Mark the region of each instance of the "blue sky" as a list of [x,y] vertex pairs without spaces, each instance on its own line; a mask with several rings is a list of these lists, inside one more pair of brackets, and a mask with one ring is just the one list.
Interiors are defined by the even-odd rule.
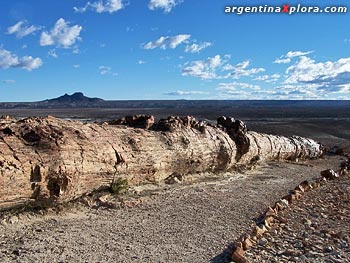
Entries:
[[[135,99],[349,99],[350,79],[350,10],[344,14],[307,14],[303,13],[285,14],[245,14],[225,13],[226,6],[268,5],[281,6],[287,1],[273,0],[230,0],[224,1],[202,0],[100,0],[66,0],[58,1],[36,0],[1,0],[0,5],[0,101],[32,101],[55,97],[82,90],[87,96],[114,100]],[[350,6],[347,0],[332,0],[318,1],[308,0],[307,6],[318,5],[322,8],[329,6]],[[289,5],[296,5],[302,1],[289,0]]]

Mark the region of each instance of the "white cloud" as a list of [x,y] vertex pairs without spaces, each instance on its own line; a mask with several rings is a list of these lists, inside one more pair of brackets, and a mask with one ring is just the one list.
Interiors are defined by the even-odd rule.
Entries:
[[273,63],[280,64],[287,64],[291,62],[291,58],[280,58],[276,59]]
[[148,5],[149,9],[153,10],[158,9],[164,9],[164,12],[169,13],[174,7],[183,2],[182,0],[150,0],[149,4]]
[[141,65],[146,64],[146,61],[142,60],[138,60],[137,64]]
[[41,29],[41,27],[32,25],[30,26],[28,26],[26,21],[21,21],[12,26],[8,27],[7,32],[7,34],[15,34],[17,38],[22,38],[35,32],[36,31]]
[[249,66],[251,61],[248,60],[244,61],[235,65],[235,66],[228,64],[226,64],[223,68],[224,71],[232,71],[229,75],[235,79],[237,79],[243,76],[249,76],[260,73],[265,71],[265,69],[263,68],[255,68],[247,69]]
[[51,49],[53,50],[49,50],[48,53],[49,56],[54,58],[58,58],[58,56],[55,50],[56,49]]
[[192,36],[188,34],[179,34],[181,35],[173,36],[165,36],[167,37],[162,36],[158,39],[156,41],[150,42],[149,42],[142,47],[145,49],[152,49],[159,48],[164,49],[168,48],[168,47],[173,49],[184,42],[185,42]]
[[215,79],[220,77],[216,74],[217,69],[221,66],[222,66],[224,62],[221,57],[220,55],[216,55],[205,60],[194,61],[190,63],[186,63],[182,70],[182,75],[184,76],[188,76],[197,77],[203,79]]
[[313,53],[313,51],[301,52],[303,51],[290,51],[284,56],[287,58],[292,58],[296,57],[305,56],[309,54]]
[[182,96],[195,95],[199,95],[208,94],[208,92],[196,91],[182,91],[178,90],[178,91],[167,92],[163,94],[165,95],[172,96]]
[[99,67],[100,73],[101,75],[105,75],[111,73],[111,67],[107,66],[101,66]]
[[292,58],[303,56],[305,56],[313,52],[314,51],[301,52],[303,51],[289,51],[287,54],[283,55],[279,58],[274,61],[273,63],[280,64],[287,64],[291,62]]
[[271,75],[264,75],[256,77],[254,80],[263,81],[269,83],[273,83],[277,81],[281,76],[278,74],[275,74]]
[[[284,75],[276,73],[269,75],[258,75],[253,78],[254,81],[262,81],[266,83],[274,83],[273,87],[267,86],[262,87],[248,81],[244,82],[220,83],[217,88],[219,98],[252,99],[284,99],[288,100],[292,99],[296,100],[309,99],[331,99],[350,98],[350,57],[342,58],[332,61],[318,62],[306,56],[309,52],[294,51],[296,52],[289,52],[283,56],[283,60],[289,58],[293,64],[287,66]],[[235,79],[236,77],[250,75],[263,70],[258,68],[254,69],[249,68],[249,61],[244,61],[233,66],[225,62],[220,65],[215,72],[224,71],[232,71],[229,77]],[[226,76],[216,76],[217,79],[226,79]]]
[[289,99],[287,100],[294,99],[298,100],[301,99],[318,99],[322,98],[325,94],[314,89],[310,89],[309,87],[299,87],[291,85],[284,85],[279,87],[278,87],[269,95],[273,96],[270,98],[279,99]]
[[42,60],[39,58],[34,58],[31,56],[25,56],[19,59],[19,63],[18,67],[25,69],[29,71],[39,68],[41,65],[42,67]]
[[259,90],[261,89],[260,86],[247,83],[239,82],[234,82],[230,83],[219,83],[218,91],[219,90],[220,90],[224,91],[228,93],[232,92],[236,92],[238,90],[244,90],[248,89],[253,90]]
[[240,99],[245,98],[251,98],[251,92],[246,90],[233,89],[223,89],[219,87],[220,88],[216,88],[221,92],[218,95],[220,99],[238,98]]
[[[265,69],[261,68],[252,68],[248,69],[250,62],[248,61],[244,61],[234,66],[226,62],[230,59],[230,55],[225,55],[222,59],[220,55],[216,55],[215,57],[209,58],[205,60],[194,61],[190,63],[186,62],[182,69],[182,76],[190,76],[197,77],[203,79],[224,79],[231,78],[238,79],[243,76],[249,76],[265,71]],[[231,71],[230,73],[221,73],[227,71]]]
[[342,58],[336,61],[329,61],[322,63],[323,62],[316,63],[315,60],[309,58],[305,56],[301,56],[299,60],[293,65],[287,68],[286,73],[287,76],[285,82],[287,84],[292,84],[316,89],[320,91],[331,92],[340,92],[344,93],[349,91],[350,87],[350,58]]
[[[268,89],[256,89],[250,90],[246,88],[241,88],[238,86],[236,87],[218,87],[219,92],[218,97],[221,99],[245,99],[252,100],[250,99],[262,100],[271,99],[275,100],[277,99],[290,100],[313,99],[318,99],[322,98],[319,93],[307,89],[297,88],[292,89],[288,87],[286,90],[281,88],[273,89],[274,90]],[[246,82],[244,86],[249,87],[251,85]]]
[[80,33],[82,29],[82,27],[78,25],[70,26],[69,27],[69,22],[66,22],[63,18],[59,18],[61,19],[58,19],[53,29],[49,32],[42,32],[40,40],[40,45],[43,46],[49,46],[54,45],[57,47],[69,48],[79,40],[81,40],[80,35]]
[[90,3],[92,2],[87,2],[85,6],[83,7],[75,7],[73,8],[75,12],[79,13],[83,13],[89,10],[94,11],[98,13],[109,13],[111,14],[116,12],[124,8],[125,6],[124,1],[122,0],[101,0]]
[[19,57],[16,55],[11,53],[11,52],[6,50],[1,47],[0,48],[0,68],[2,69],[15,68],[19,68],[24,69],[30,71],[39,68],[43,64],[41,59],[39,58],[34,58],[31,56],[27,56]]
[[100,66],[99,69],[101,75],[109,75],[118,76],[118,73],[112,72],[112,68],[108,66]]
[[2,80],[1,82],[5,84],[12,84],[16,83],[16,80],[8,79],[6,80]]
[[198,53],[204,49],[208,47],[212,46],[212,43],[208,42],[204,42],[199,44],[194,43],[190,45],[187,45],[185,48],[185,52],[196,53]]
[[72,52],[74,54],[80,54],[80,50],[76,47],[75,47]]
[[80,68],[80,64],[76,64],[72,66],[74,67],[72,68],[76,68],[76,69]]

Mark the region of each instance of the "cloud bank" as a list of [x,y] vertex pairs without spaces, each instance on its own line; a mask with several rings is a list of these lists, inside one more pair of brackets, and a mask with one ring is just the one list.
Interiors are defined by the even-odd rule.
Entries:
[[34,58],[31,56],[27,56],[19,57],[16,55],[11,53],[11,52],[0,47],[0,69],[17,68],[24,69],[28,71],[30,71],[34,69],[36,69],[42,66],[42,60],[39,58]]
[[83,13],[89,10],[99,13],[109,13],[111,14],[116,12],[124,8],[125,6],[122,0],[100,0],[92,3],[88,1],[84,7],[75,7],[73,8],[75,12],[79,13]]

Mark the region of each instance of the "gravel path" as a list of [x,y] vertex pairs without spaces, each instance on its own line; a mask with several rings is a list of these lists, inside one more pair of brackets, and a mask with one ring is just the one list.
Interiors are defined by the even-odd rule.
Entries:
[[319,188],[305,193],[302,199],[294,203],[289,209],[282,211],[279,215],[284,218],[284,222],[273,227],[270,232],[261,239],[258,244],[246,253],[247,258],[252,262],[278,262],[282,263],[287,262],[345,263],[350,261],[350,176],[348,175],[326,183]]
[[56,215],[49,213],[40,216],[27,213],[11,217],[0,225],[0,262],[71,262],[141,262],[163,263],[189,262],[194,263],[213,262],[230,262],[229,255],[232,242],[252,227],[254,218],[258,217],[266,208],[303,180],[317,177],[322,169],[337,167],[340,162],[339,155],[317,160],[309,161],[303,164],[281,163],[270,163],[243,174],[224,174],[219,178],[198,182],[194,184],[176,185],[153,192],[142,198],[143,202],[131,208],[108,209],[101,207],[96,209],[79,206]]

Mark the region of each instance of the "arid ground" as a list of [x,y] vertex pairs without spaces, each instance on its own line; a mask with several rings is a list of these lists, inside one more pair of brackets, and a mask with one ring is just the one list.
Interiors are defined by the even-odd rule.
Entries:
[[[138,188],[130,189],[129,194],[123,197],[123,202],[117,202],[116,208],[108,208],[101,206],[90,207],[78,202],[59,210],[39,211],[30,211],[18,213],[4,213],[0,227],[0,262],[162,262],[217,262],[230,262],[229,254],[234,240],[250,229],[256,219],[266,208],[284,195],[302,181],[311,179],[319,176],[320,171],[329,168],[336,169],[344,158],[340,156],[328,155],[321,159],[288,163],[273,162],[261,164],[251,170],[220,174],[205,174],[199,179],[195,177],[188,177],[182,184],[164,185],[158,187],[146,186],[142,189]],[[344,111],[339,118],[327,115],[299,117],[293,115],[279,116],[278,112],[272,112],[269,116],[260,116],[256,118],[250,114],[240,116],[251,130],[282,135],[299,135],[313,138],[329,147],[336,145],[349,148],[350,132],[350,119],[343,117]],[[74,112],[47,110],[28,112],[15,111],[2,113],[20,116],[49,114],[60,117],[88,119],[105,119],[130,114],[127,110],[90,110],[85,112],[78,109]],[[180,114],[178,112],[152,112],[145,109],[148,113],[153,113],[157,116]],[[198,117],[213,120],[214,112],[208,114],[197,114]],[[317,259],[305,262],[324,262]],[[349,262],[350,257],[340,262]],[[263,262],[264,258],[259,258],[259,262]],[[350,234],[347,229],[346,236]]]

